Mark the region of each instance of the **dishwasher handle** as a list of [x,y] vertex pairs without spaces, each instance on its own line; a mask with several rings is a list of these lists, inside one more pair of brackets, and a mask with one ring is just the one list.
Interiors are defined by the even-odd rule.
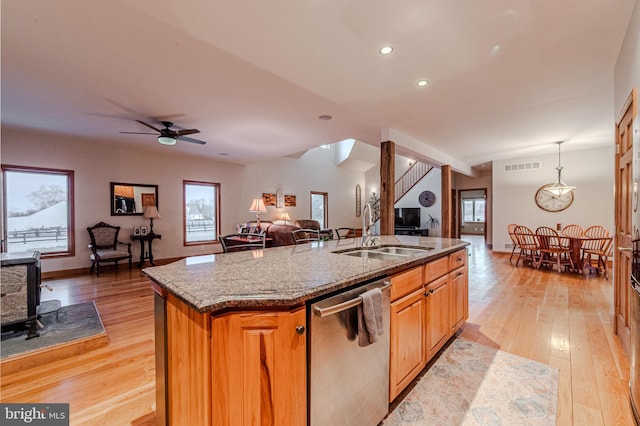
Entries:
[[[314,307],[313,310],[314,314],[320,318],[332,315],[346,310],[359,305],[362,303],[362,299],[360,297],[356,297],[352,299],[326,308]],[[391,281],[384,281],[384,285],[380,289],[381,291],[385,291],[391,287]]]

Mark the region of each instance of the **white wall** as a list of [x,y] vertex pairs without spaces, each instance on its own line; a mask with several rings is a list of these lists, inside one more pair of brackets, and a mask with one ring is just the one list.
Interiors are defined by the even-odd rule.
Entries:
[[326,226],[330,228],[347,227],[360,227],[360,219],[356,217],[355,198],[355,186],[360,183],[362,191],[362,202],[368,201],[363,173],[335,166],[336,157],[333,149],[318,149],[308,150],[300,159],[283,158],[246,166],[241,198],[247,200],[240,207],[241,220],[255,220],[255,214],[247,212],[252,198],[261,197],[262,193],[275,193],[279,185],[283,188],[286,195],[296,195],[296,207],[287,207],[279,210],[271,205],[266,213],[261,214],[261,219],[276,221],[280,219],[283,210],[289,213],[292,221],[310,218],[310,191],[328,192],[328,222]]
[[614,76],[614,116],[618,116],[624,104],[631,92],[632,88],[640,88],[640,2],[636,2],[625,37],[616,62]]
[[[557,176],[557,154],[493,162],[493,251],[511,251],[504,246],[511,241],[507,232],[507,224],[514,223],[525,225],[535,230],[539,226],[549,226],[555,228],[558,223],[562,225],[577,224],[585,228],[591,225],[604,225],[612,234],[614,229],[614,150],[612,140],[610,147],[568,152],[562,151],[563,180],[569,185],[576,186],[573,204],[564,211],[551,213],[537,207],[534,198],[536,192],[541,186],[553,182]],[[541,169],[535,170],[504,172],[504,165],[530,162],[541,161]]]
[[[293,219],[310,217],[309,192],[313,190],[329,192],[329,225],[333,227],[354,225],[360,222],[355,217],[355,183],[364,184],[364,174],[332,166],[333,154],[322,150],[311,151],[298,160],[287,158],[249,166],[236,165],[197,157],[175,155],[170,147],[162,151],[136,149],[125,145],[117,146],[48,134],[22,132],[2,128],[2,163],[6,164],[74,170],[75,174],[75,256],[55,259],[43,259],[43,272],[89,267],[89,239],[86,228],[100,221],[121,226],[121,240],[127,241],[133,226],[148,225],[148,221],[140,216],[110,217],[110,182],[122,182],[158,185],[158,205],[161,218],[154,220],[154,231],[162,235],[162,239],[153,243],[154,258],[160,259],[219,252],[219,244],[183,247],[183,221],[182,190],[183,180],[217,182],[221,184],[221,230],[222,234],[234,231],[234,223],[255,219],[255,214],[248,212],[251,199],[265,192],[276,192],[277,184],[281,183],[286,194],[297,195],[297,208],[288,210]],[[261,216],[265,219],[276,218],[274,207],[269,207],[267,212]],[[134,244],[134,260],[139,257],[139,244]]]
[[[441,169],[434,167],[426,176],[405,194],[394,206],[398,208],[407,207],[421,207],[421,228],[428,228],[427,221],[429,218],[429,214],[438,219],[441,223],[434,228],[429,230],[429,236],[441,236],[442,219],[441,215],[442,207],[441,184]],[[420,205],[418,199],[420,193],[425,190],[430,190],[436,194],[436,201],[432,206],[427,208]]]

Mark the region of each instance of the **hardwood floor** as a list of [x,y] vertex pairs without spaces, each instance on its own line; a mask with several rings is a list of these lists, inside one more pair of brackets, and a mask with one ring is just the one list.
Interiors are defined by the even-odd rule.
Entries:
[[[593,275],[589,276],[534,270],[527,267],[509,265],[509,254],[496,254],[484,248],[481,237],[462,237],[472,242],[469,261],[470,295],[469,307],[470,317],[460,333],[461,337],[557,367],[560,371],[558,411],[558,425],[633,425],[628,399],[629,362],[613,332],[612,281]],[[70,402],[71,425],[152,425],[155,420],[155,379],[153,321],[153,296],[146,278],[137,268],[130,272],[122,267],[120,272],[105,272],[99,277],[84,275],[80,277],[44,281],[55,291],[43,290],[43,300],[58,299],[65,305],[95,300],[110,340],[107,346],[82,355],[46,364],[41,367],[2,376],[0,401],[5,402]]]

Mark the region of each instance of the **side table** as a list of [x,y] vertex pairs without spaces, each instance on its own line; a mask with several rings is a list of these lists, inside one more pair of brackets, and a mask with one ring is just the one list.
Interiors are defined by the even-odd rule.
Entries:
[[[161,234],[151,233],[153,234],[141,235],[130,235],[130,239],[133,241],[140,241],[140,262],[138,266],[141,269],[145,260],[148,259],[151,265],[156,266],[154,262],[153,263],[152,243],[154,239],[161,239]],[[147,243],[148,251],[145,251],[145,242]]]

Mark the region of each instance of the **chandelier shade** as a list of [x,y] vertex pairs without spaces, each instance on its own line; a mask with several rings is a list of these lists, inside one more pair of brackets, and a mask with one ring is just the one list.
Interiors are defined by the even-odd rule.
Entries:
[[550,185],[544,188],[545,191],[550,192],[553,196],[557,197],[561,197],[563,195],[576,189],[576,187],[567,185],[563,182],[562,177],[562,172],[563,168],[561,165],[560,155],[561,145],[564,141],[559,141],[555,143],[558,145],[558,166],[556,167],[557,173],[557,181]]

